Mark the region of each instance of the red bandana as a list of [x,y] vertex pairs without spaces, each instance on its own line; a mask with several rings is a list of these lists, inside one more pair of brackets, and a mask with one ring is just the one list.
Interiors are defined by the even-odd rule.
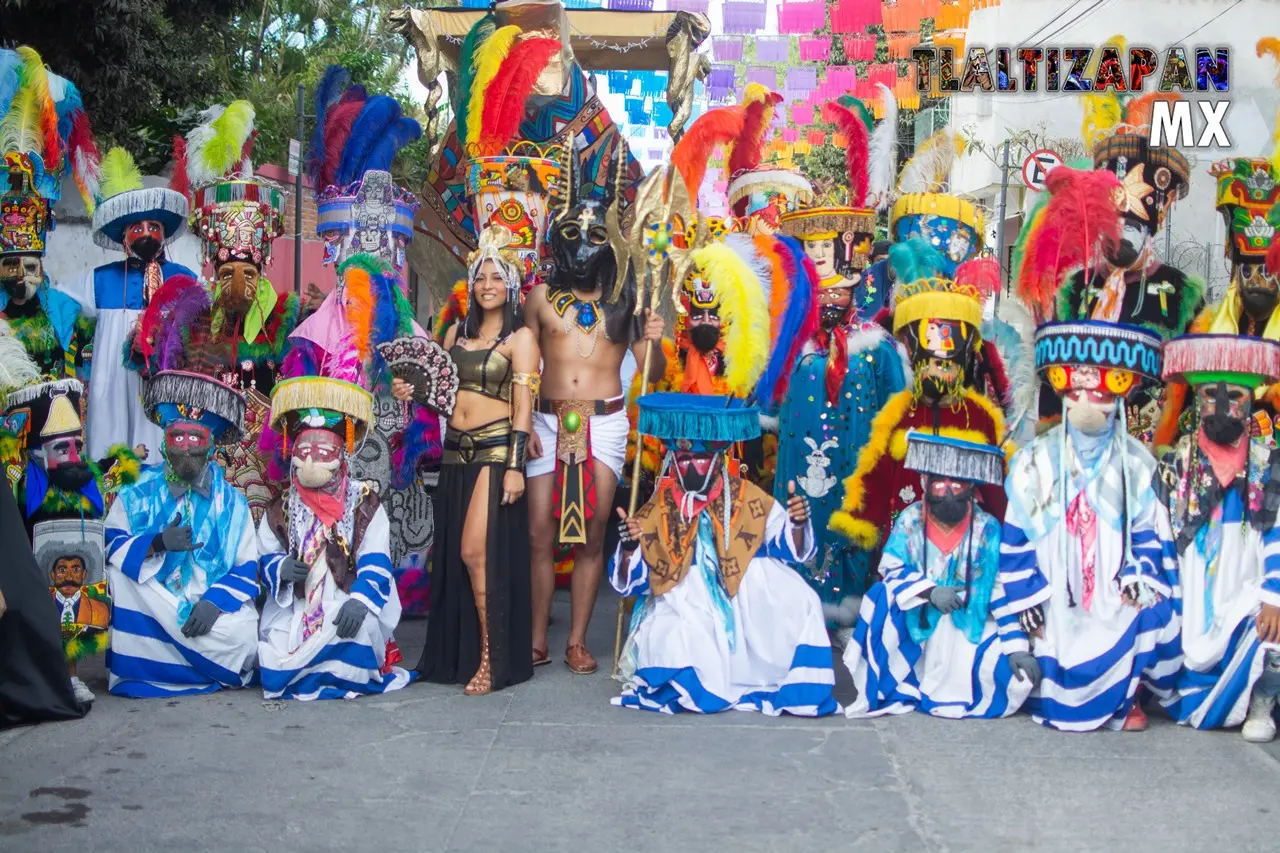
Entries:
[[344,471],[338,483],[338,487],[331,492],[317,489],[308,489],[297,483],[296,478],[293,479],[293,485],[302,501],[317,517],[326,528],[333,528],[344,514],[346,489],[346,476]]

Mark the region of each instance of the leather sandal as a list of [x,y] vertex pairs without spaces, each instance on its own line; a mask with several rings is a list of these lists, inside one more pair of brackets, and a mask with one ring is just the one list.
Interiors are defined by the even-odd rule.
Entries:
[[1134,703],[1127,715],[1122,727],[1122,731],[1131,732],[1138,732],[1145,731],[1148,726],[1148,719],[1139,702],[1135,699]]
[[574,644],[567,647],[564,660],[570,671],[576,674],[591,674],[597,671],[599,664],[583,644]]
[[549,653],[549,649],[542,649],[532,648],[532,665],[535,667],[550,664],[551,660]]

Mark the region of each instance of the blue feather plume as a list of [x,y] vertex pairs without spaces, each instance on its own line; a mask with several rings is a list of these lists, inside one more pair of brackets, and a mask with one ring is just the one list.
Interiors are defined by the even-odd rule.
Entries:
[[917,236],[891,246],[888,255],[888,262],[894,273],[897,282],[905,284],[914,282],[924,278],[942,276],[945,262],[940,252],[922,237]]
[[56,111],[58,118],[58,128],[59,134],[65,145],[69,139],[75,117],[84,110],[81,95],[78,88],[69,80],[64,83],[64,90],[62,100],[57,102]]
[[[775,401],[783,378],[788,375],[793,367],[791,356],[796,349],[791,346],[799,334],[812,306],[814,283],[808,280],[803,261],[805,254],[803,246],[797,239],[780,235],[775,237],[791,258],[799,279],[792,284],[788,303],[784,312],[774,348],[757,385],[754,396],[765,406]],[[775,282],[774,286],[786,286],[786,283]]]
[[421,138],[422,128],[414,118],[403,116],[390,126],[365,159],[363,166],[363,171],[375,170],[390,171],[391,165],[397,153],[406,145]]
[[336,64],[327,68],[315,91],[315,129],[312,135],[305,158],[306,175],[316,184],[325,156],[324,134],[325,120],[328,109],[340,99],[350,80],[348,69]]
[[16,51],[5,49],[0,51],[0,119],[8,113],[12,101],[20,86],[22,62]]
[[342,155],[336,178],[337,185],[342,186],[359,179],[365,171],[365,162],[391,126],[401,118],[401,106],[395,98],[383,94],[369,98],[353,125]]

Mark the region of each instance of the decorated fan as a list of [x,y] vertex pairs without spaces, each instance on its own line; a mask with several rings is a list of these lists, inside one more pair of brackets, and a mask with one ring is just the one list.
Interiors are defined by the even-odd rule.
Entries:
[[434,341],[419,337],[401,337],[376,346],[392,375],[414,386],[414,399],[429,409],[446,416],[451,415],[455,404],[459,382],[456,366],[446,351]]

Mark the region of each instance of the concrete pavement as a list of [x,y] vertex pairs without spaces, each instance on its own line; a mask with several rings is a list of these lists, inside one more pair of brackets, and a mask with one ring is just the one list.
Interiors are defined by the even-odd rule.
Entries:
[[[556,851],[1030,851],[1277,851],[1280,845],[1280,748],[1246,745],[1236,732],[1201,734],[1155,718],[1148,733],[1067,735],[1042,729],[1023,717],[993,722],[945,722],[916,715],[875,721],[772,719],[749,713],[669,717],[611,707],[617,685],[605,675],[571,676],[558,659],[525,684],[487,697],[467,697],[457,688],[418,684],[393,695],[350,702],[268,703],[254,690],[177,700],[129,701],[108,696],[100,664],[86,674],[100,700],[83,721],[0,732],[0,850],[13,853],[151,851]],[[614,597],[602,594],[592,628],[592,648],[603,661],[612,648]],[[409,664],[417,661],[425,623],[403,625],[401,641]],[[567,597],[557,596],[552,650],[562,649],[568,621]]]

